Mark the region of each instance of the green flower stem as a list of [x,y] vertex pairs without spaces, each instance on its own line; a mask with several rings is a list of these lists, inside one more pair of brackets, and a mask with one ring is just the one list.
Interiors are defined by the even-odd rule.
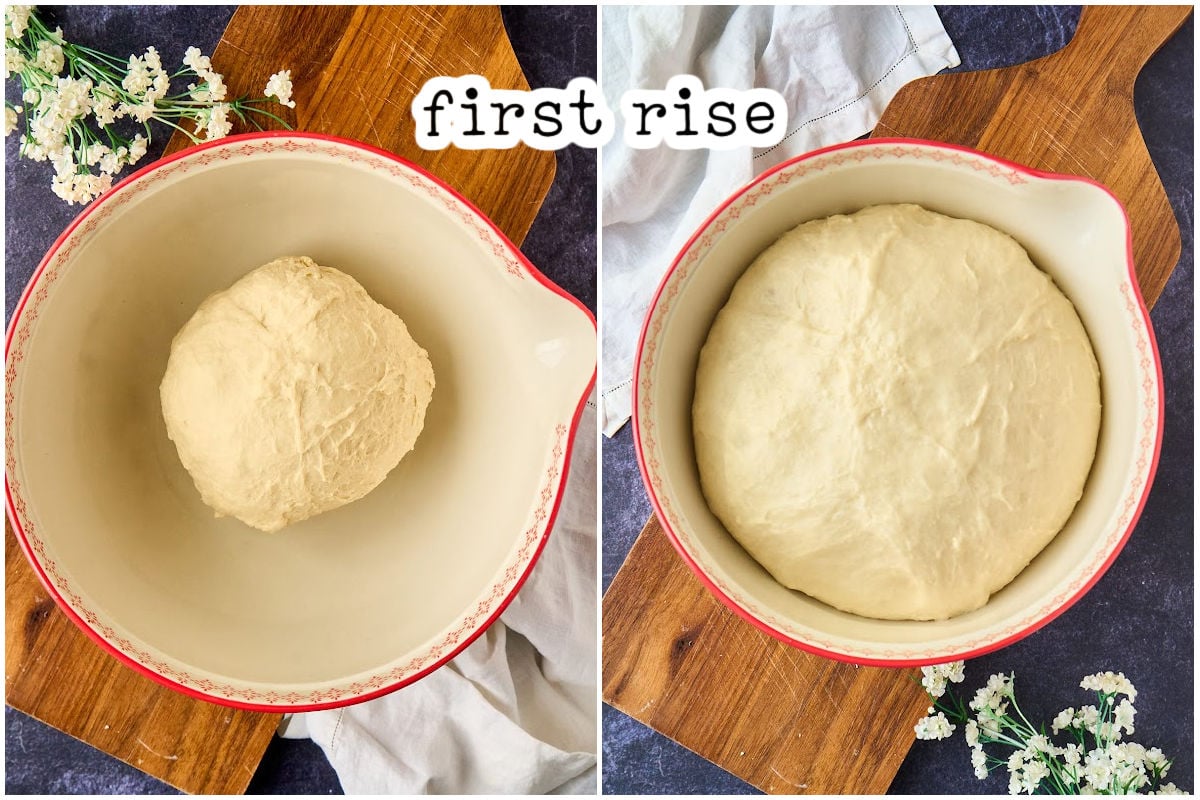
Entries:
[[171,128],[184,134],[194,144],[200,144],[203,140],[197,137],[193,132],[189,131],[182,127],[169,121],[169,119],[156,115],[154,118]]
[[1048,770],[1048,774],[1045,780],[1049,779],[1055,788],[1057,794],[1071,794],[1059,776],[1059,767],[1057,762],[1050,758],[1048,754],[1039,751],[1039,761],[1045,765]]
[[[231,105],[235,111],[240,112],[243,108],[247,111],[251,111],[274,120],[282,125],[290,131],[291,127],[287,121],[276,115],[263,109],[251,107],[251,104],[259,101],[249,101],[239,100]],[[242,117],[241,112],[238,117]]]
[[77,53],[91,59],[100,61],[119,70],[123,69],[127,66],[127,62],[123,62],[114,56],[85,46],[68,42],[47,27],[36,12],[30,15],[26,35],[30,40],[34,52],[39,41],[48,41],[63,48],[64,56],[69,52]]
[[1016,700],[1014,692],[1010,697],[1012,708],[1015,709],[1020,719],[1024,724],[1023,732],[1027,734],[1026,738],[1030,738],[1038,732],[1024,714]]

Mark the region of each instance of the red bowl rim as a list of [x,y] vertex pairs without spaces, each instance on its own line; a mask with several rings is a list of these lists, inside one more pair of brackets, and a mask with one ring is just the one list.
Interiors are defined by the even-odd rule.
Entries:
[[[476,629],[445,655],[419,671],[371,692],[319,703],[272,704],[241,701],[208,693],[173,680],[139,662],[110,643],[73,610],[52,583],[33,552],[15,510],[7,470],[4,479],[6,511],[20,546],[42,585],[68,618],[103,649],[139,673],[163,685],[192,697],[239,709],[275,713],[293,713],[342,707],[381,697],[419,680],[450,661],[488,629],[504,612],[528,578],[544,549],[554,525],[566,486],[574,440],[585,405],[596,379],[594,369],[575,407],[566,437],[561,475],[538,544],[524,570],[491,615]],[[301,139],[332,143],[364,151],[400,164],[435,184],[465,208],[497,236],[528,275],[546,289],[569,302],[582,312],[595,330],[595,317],[583,303],[542,274],[485,214],[453,187],[426,169],[396,154],[356,140],[319,133],[291,131],[264,131],[229,136],[189,147],[153,162],[131,174],[83,209],[56,239],[38,265],[21,295],[7,327],[5,342],[6,364],[16,328],[29,298],[43,273],[66,240],[91,215],[132,183],[176,161],[194,156],[206,150],[231,146],[240,142],[273,139]]]
[[[664,274],[649,305],[640,333],[634,363],[632,405],[633,438],[640,472],[654,512],[675,550],[704,586],[722,603],[761,631],[793,647],[834,660],[869,666],[892,667],[915,667],[973,658],[1007,646],[1039,630],[1075,604],[1105,574],[1122,550],[1139,519],[1151,490],[1158,465],[1163,435],[1164,405],[1162,365],[1149,313],[1140,290],[1133,259],[1131,225],[1125,207],[1109,188],[1091,178],[1042,171],[960,145],[917,138],[881,137],[835,144],[793,157],[765,171],[732,194],[705,219],[682,247]],[[686,254],[722,212],[748,192],[776,174],[799,163],[837,151],[889,145],[919,146],[969,154],[1022,174],[1041,179],[1083,183],[1099,189],[1112,198],[1124,220],[1127,270],[1137,307],[1142,317],[1155,370],[1158,413],[1153,454],[1145,486],[1124,533],[1096,572],[1070,597],[1043,617],[1015,633],[982,646],[930,657],[910,658],[877,658],[846,654],[794,638],[761,619],[719,588],[687,550],[671,524],[654,489],[647,464],[638,412],[643,353],[652,318],[667,285]]]

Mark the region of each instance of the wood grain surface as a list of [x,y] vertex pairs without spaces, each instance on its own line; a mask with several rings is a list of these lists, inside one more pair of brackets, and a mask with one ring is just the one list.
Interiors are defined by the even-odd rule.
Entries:
[[926,138],[968,146],[1042,170],[1090,177],[1108,186],[1123,203],[1131,218],[1135,261],[1142,293],[1149,306],[1157,299],[1180,256],[1179,228],[1139,130],[1133,107],[1134,82],[1142,66],[1183,23],[1192,8],[1184,6],[1084,6],[1074,38],[1059,52],[1018,66],[983,71],[929,76],[903,86],[888,106],[872,135]]
[[[483,74],[495,89],[529,89],[504,29],[498,6],[303,6],[284,9],[274,6],[242,6],[232,18],[213,56],[214,68],[225,70],[230,96],[260,96],[271,74],[281,69],[291,69],[296,109],[283,108],[281,115],[294,129],[355,139],[392,152],[426,168],[463,193],[519,245],[525,237],[553,181],[555,154],[521,145],[509,150],[421,150],[415,142],[411,102],[429,77]],[[167,153],[187,147],[189,140],[178,132],[168,144]],[[254,129],[242,126],[234,132]]]
[[[610,704],[768,793],[885,792],[914,738],[912,725],[923,715],[927,700],[912,680],[915,670],[858,669],[790,648],[744,622],[703,587],[673,549],[653,516],[603,599],[603,699]],[[1142,65],[1184,22],[1190,7],[1085,7],[1074,39],[1056,54],[1019,66],[987,71],[931,76],[903,86],[883,115],[873,135],[925,138],[961,144],[1043,170],[1088,176],[1108,185],[1123,202],[1132,220],[1136,271],[1147,305],[1152,307],[1180,256],[1179,229],[1136,123],[1132,103],[1133,83]]]
[[193,699],[159,684],[126,667],[93,642],[62,613],[46,593],[25,558],[6,519],[5,656],[7,704],[88,743],[184,791],[195,793],[239,793],[245,790],[278,724],[279,716],[236,710]]
[[[506,150],[425,152],[415,146],[409,104],[428,76],[480,73],[496,88],[528,88],[496,7],[303,7],[255,6],[237,10],[212,57],[214,68],[224,74],[231,96],[260,96],[271,73],[291,68],[297,108],[283,111],[292,128],[360,140],[400,155],[432,171],[475,203],[518,245],[524,239],[554,178],[555,154],[523,147]],[[6,520],[6,703],[187,792],[236,794],[244,792],[278,723],[279,715],[238,711],[187,697],[139,675],[97,646],[62,613],[44,591],[22,553]],[[189,145],[187,138],[177,133],[165,150],[170,153]]]
[[657,520],[651,517],[603,599],[603,696],[606,701],[766,792],[789,794],[883,793],[887,790],[914,738],[913,727],[929,703],[917,682],[919,671],[861,667],[807,654],[772,638],[740,618],[714,598],[677,556]]

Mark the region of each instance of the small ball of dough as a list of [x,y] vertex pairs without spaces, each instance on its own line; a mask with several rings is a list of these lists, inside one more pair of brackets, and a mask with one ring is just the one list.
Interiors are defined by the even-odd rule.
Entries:
[[428,354],[413,340],[401,318],[375,301],[352,277],[303,257],[283,257],[251,272],[230,287],[207,298],[175,337],[160,392],[166,429],[205,503],[220,516],[233,516],[251,526],[269,532],[357,500],[379,485],[417,441],[435,384]]
[[693,412],[694,441],[703,491],[710,507],[733,536],[781,583],[852,614],[885,619],[945,619],[979,607],[1017,575],[1063,527],[1081,496],[1095,454],[1101,411],[1098,367],[1088,337],[1072,304],[1011,237],[981,223],[947,217],[913,205],[895,205],[805,223],[782,237],[749,266],[715,320],[699,358]]

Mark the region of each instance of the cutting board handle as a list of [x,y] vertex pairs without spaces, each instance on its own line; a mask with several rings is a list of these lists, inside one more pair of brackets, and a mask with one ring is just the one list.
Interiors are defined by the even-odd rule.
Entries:
[[1096,87],[1112,85],[1131,88],[1141,67],[1180,27],[1192,11],[1190,6],[1089,6],[1084,6],[1073,38],[1065,47],[1046,60],[1063,62],[1056,69],[1068,62],[1077,62],[1077,69],[1063,69],[1060,74],[1069,75],[1091,74]]

